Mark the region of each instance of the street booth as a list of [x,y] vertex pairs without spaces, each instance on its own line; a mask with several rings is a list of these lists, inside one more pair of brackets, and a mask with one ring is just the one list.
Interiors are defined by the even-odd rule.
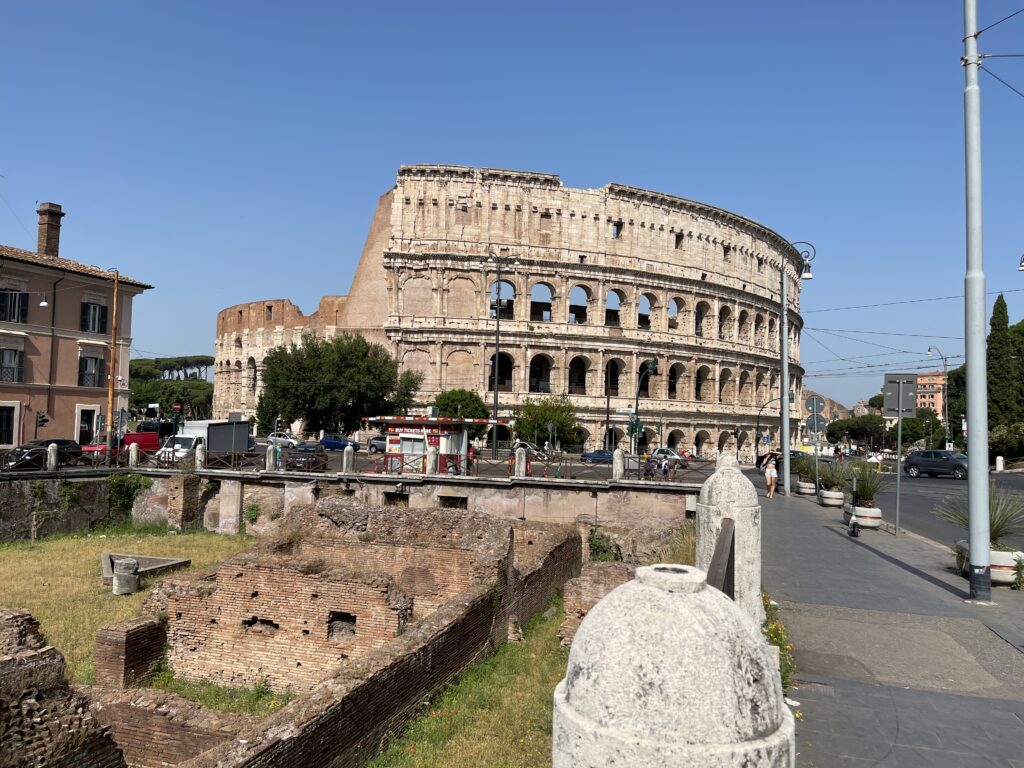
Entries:
[[[438,472],[449,474],[468,474],[469,468],[470,431],[477,427],[492,425],[495,421],[488,419],[471,419],[428,416],[379,416],[366,419],[367,426],[377,426],[387,439],[383,470],[387,473],[424,473],[426,469],[426,455],[429,448],[434,447],[438,452]],[[498,420],[498,424],[506,424],[505,420]]]

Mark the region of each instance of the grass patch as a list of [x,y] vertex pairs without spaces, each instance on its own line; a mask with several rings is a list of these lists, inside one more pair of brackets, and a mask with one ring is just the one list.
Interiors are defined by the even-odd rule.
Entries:
[[645,559],[644,565],[649,565],[660,563],[687,564],[691,565],[695,564],[695,554],[696,542],[695,521],[688,520],[674,529],[671,534],[657,549],[653,556]]
[[779,648],[781,677],[784,692],[788,692],[793,680],[796,669],[793,652],[793,646],[789,640],[787,630],[780,617],[778,607],[767,592],[762,591],[762,598],[765,614],[765,620],[761,630],[770,644]]
[[154,675],[148,686],[179,695],[196,703],[205,708],[242,715],[265,716],[275,712],[296,697],[290,689],[283,693],[276,693],[262,680],[250,688],[221,686],[209,681],[194,681],[179,677],[167,666],[163,666]]
[[161,523],[136,528],[122,524],[87,533],[61,535],[29,542],[0,543],[0,606],[28,609],[38,621],[47,640],[65,655],[69,679],[77,683],[91,683],[94,679],[94,653],[95,633],[101,626],[131,618],[139,613],[146,591],[128,596],[114,596],[100,579],[99,556],[103,550],[133,554],[192,558],[192,568],[204,568],[250,547],[253,539],[240,536],[226,536],[203,531],[173,536],[166,535],[166,524]]
[[517,768],[549,768],[551,759],[552,698],[555,685],[565,674],[568,651],[560,646],[556,631],[563,618],[561,597],[552,602],[556,609],[550,617],[537,616],[525,627],[523,643],[506,643],[489,659],[469,669],[458,682],[448,687],[432,700],[424,713],[407,727],[401,738],[369,764],[370,768],[426,768],[433,766],[448,768],[478,768],[482,766]]

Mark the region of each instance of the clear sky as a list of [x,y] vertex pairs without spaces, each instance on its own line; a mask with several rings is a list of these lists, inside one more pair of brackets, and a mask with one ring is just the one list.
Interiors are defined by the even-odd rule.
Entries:
[[[66,210],[60,250],[67,257],[120,271],[158,286],[135,303],[134,356],[213,353],[215,312],[236,302],[289,297],[310,313],[323,293],[346,293],[379,195],[391,186],[400,163],[449,163],[553,172],[568,186],[595,187],[614,181],[704,201],[758,220],[791,240],[812,241],[819,254],[802,298],[806,325],[802,353],[809,385],[848,404],[879,391],[883,371],[927,367],[926,348],[936,343],[949,358],[963,353],[963,301],[951,300],[839,311],[835,308],[962,294],[964,273],[962,4],[932,0],[647,2],[187,2],[6,2],[0,11],[4,40],[0,70],[0,242],[34,250],[36,201],[58,201]],[[1024,318],[1024,274],[1019,273],[1024,99],[982,72],[987,288],[1007,291],[1011,322]],[[983,53],[1024,53],[1024,13],[981,36]],[[992,70],[1024,92],[1024,59],[989,60]],[[982,26],[1018,10],[1020,0],[979,0]]]

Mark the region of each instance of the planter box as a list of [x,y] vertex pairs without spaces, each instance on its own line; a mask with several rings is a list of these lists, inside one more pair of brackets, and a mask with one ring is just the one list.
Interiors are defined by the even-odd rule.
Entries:
[[[1013,583],[1016,571],[1015,562],[1017,558],[1024,558],[1024,552],[1018,551],[1013,552],[994,550],[990,550],[991,576],[991,585],[1008,586]],[[957,542],[956,549],[969,561],[969,543],[965,539]]]
[[882,512],[879,508],[873,507],[854,507],[850,504],[844,504],[844,522],[848,525],[854,513],[862,529],[876,529],[880,528],[882,520]]
[[843,491],[834,491],[820,490],[818,493],[819,504],[827,507],[836,507],[840,508],[844,506],[845,498]]
[[800,495],[814,495],[816,488],[814,482],[806,482],[798,480],[796,484],[796,493]]

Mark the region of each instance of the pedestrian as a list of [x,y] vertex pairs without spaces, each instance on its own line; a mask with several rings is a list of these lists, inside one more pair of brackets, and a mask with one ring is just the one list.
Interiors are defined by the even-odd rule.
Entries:
[[280,442],[276,442],[274,448],[276,469],[281,471],[282,465],[282,448]]
[[654,462],[649,458],[645,458],[643,472],[643,480],[654,480],[655,466]]
[[661,472],[663,481],[667,481],[669,472],[669,461],[667,457],[663,457],[661,461]]
[[770,499],[774,497],[778,477],[776,461],[773,454],[766,461],[764,467],[764,471],[766,486],[766,498]]
[[546,456],[550,456],[551,452],[551,445],[550,441],[545,441],[543,451]]

